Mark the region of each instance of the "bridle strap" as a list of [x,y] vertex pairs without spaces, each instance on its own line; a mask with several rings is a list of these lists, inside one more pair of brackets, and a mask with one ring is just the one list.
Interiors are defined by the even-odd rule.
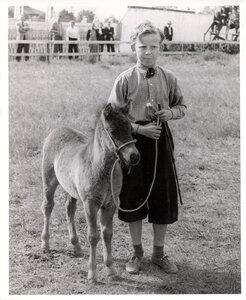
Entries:
[[136,143],[137,141],[136,139],[128,141],[119,146],[117,146],[115,142],[106,128],[103,125],[103,127],[107,134],[110,140],[114,147],[117,157],[120,155],[118,154],[121,149],[128,145],[132,143]]
[[132,140],[131,140],[127,142],[126,142],[119,146],[116,150],[117,153],[123,148],[129,144],[134,143],[138,142],[137,141],[136,139]]

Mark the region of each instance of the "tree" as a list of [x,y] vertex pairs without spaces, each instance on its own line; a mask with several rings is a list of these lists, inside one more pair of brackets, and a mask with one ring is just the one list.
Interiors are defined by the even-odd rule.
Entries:
[[64,22],[68,22],[74,20],[75,20],[74,14],[71,12],[66,11],[68,10],[63,9],[59,14],[61,17],[61,21]]
[[77,17],[76,20],[77,22],[81,22],[84,16],[85,17],[87,18],[87,22],[90,23],[92,23],[94,19],[96,16],[93,11],[89,10],[83,10],[79,12]]
[[200,11],[205,14],[210,14],[214,15],[214,14],[218,8],[218,6],[204,6],[202,10]]
[[14,18],[14,6],[10,6],[8,9],[8,18]]
[[119,22],[119,20],[114,17],[116,16],[112,15],[104,19],[104,21],[105,23],[110,22],[118,24]]

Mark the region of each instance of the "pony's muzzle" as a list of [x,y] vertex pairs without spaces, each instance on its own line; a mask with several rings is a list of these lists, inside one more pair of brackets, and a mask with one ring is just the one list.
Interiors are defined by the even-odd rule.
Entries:
[[130,154],[130,165],[133,165],[131,166],[136,165],[139,163],[140,159],[140,153],[138,152],[139,153],[134,153]]
[[120,151],[119,155],[120,159],[124,166],[129,167],[129,166],[133,166],[138,164],[140,160],[140,154],[135,145],[131,145],[130,147],[126,147]]

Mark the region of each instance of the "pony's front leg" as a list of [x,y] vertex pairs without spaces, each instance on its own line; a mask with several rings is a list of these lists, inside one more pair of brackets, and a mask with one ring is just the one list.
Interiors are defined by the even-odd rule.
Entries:
[[96,250],[97,244],[100,238],[99,232],[97,226],[97,215],[99,208],[99,206],[93,202],[93,199],[89,199],[87,198],[84,205],[85,209],[87,223],[88,229],[88,239],[90,246],[89,264],[88,265],[89,269],[88,270],[88,280],[93,283],[97,281],[96,268]]
[[107,268],[109,278],[112,279],[116,275],[116,271],[113,265],[112,252],[111,248],[111,244],[113,232],[113,218],[115,211],[115,207],[113,204],[109,204],[109,206],[101,208],[101,218],[100,216],[101,227],[103,242],[103,250],[104,262]]

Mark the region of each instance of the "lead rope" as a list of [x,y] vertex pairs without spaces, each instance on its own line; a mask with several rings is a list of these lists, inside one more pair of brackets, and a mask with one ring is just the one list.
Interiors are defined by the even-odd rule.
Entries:
[[[119,204],[120,201],[118,196],[116,200],[116,198],[114,194],[113,181],[114,170],[116,165],[120,160],[119,158],[115,161],[111,170],[110,180],[111,190],[112,197],[115,204],[118,210],[125,212],[134,212],[138,210],[144,206],[147,202],[149,198],[153,188],[156,177],[157,164],[158,158],[158,140],[155,140],[155,155],[154,172],[153,177],[149,191],[147,196],[143,203],[141,205],[134,209],[122,209]],[[159,117],[157,119],[157,125],[159,125],[160,124]]]
[[178,191],[179,198],[181,206],[182,204],[183,206],[182,195],[181,197],[181,192],[179,184],[177,172],[176,168],[175,161],[172,150],[171,143],[171,139],[170,137],[168,128],[166,123],[165,122],[163,123],[165,128],[168,139],[169,151],[170,149],[171,156],[173,167],[175,178],[176,184]]

